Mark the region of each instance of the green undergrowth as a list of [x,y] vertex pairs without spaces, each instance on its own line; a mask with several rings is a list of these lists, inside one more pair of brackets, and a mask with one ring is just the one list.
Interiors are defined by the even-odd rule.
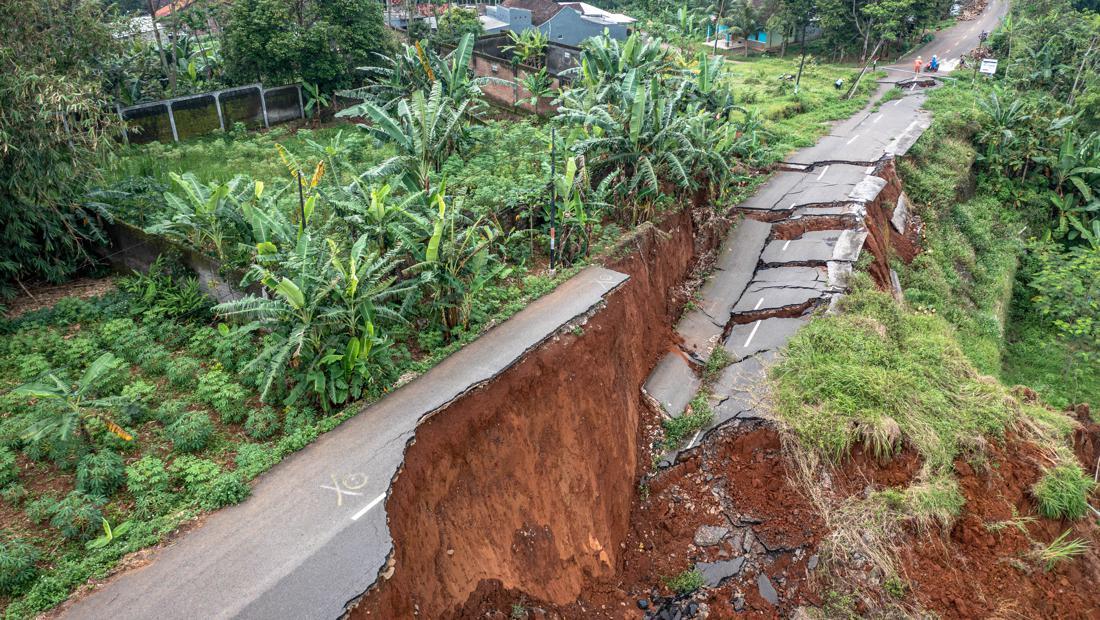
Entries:
[[1035,270],[1026,240],[1039,234],[1047,209],[1033,206],[1046,203],[1030,189],[1007,179],[977,175],[972,171],[979,156],[972,143],[983,118],[977,102],[989,92],[984,83],[973,83],[964,76],[957,85],[932,91],[925,106],[935,113],[933,126],[897,165],[912,208],[924,222],[923,252],[908,265],[895,261],[907,302],[915,309],[940,315],[955,327],[960,348],[981,372],[999,377],[1006,385],[1026,385],[1036,390],[1047,404],[1060,408],[1079,402],[1100,403],[1100,364],[1080,362],[1080,356],[1033,307],[1034,290],[1026,284]]
[[1019,429],[1050,453],[1061,453],[1074,424],[1066,415],[1019,401],[994,378],[981,374],[960,347],[955,328],[942,317],[908,308],[874,287],[866,273],[853,277],[853,292],[841,301],[841,313],[813,320],[790,341],[786,358],[772,370],[777,411],[802,446],[834,462],[842,461],[858,444],[881,458],[889,458],[907,445],[916,451],[924,462],[919,476],[895,504],[917,519],[947,523],[961,510],[963,504],[952,465],[958,457],[981,461],[987,442],[1000,440],[1010,428]]
[[987,185],[981,184],[973,193],[971,171],[977,153],[969,140],[975,121],[963,92],[957,89],[939,89],[930,97],[929,106],[938,112],[934,125],[913,148],[909,157],[898,162],[898,169],[914,210],[925,223],[924,251],[908,265],[895,261],[906,299],[915,309],[936,314],[956,328],[959,345],[973,364],[984,374],[998,375],[1002,364],[1004,334],[1018,257],[1024,248],[1018,233],[1023,226],[1020,220]]

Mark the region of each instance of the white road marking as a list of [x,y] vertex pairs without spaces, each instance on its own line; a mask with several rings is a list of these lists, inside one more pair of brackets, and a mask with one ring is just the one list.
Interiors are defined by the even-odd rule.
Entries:
[[762,296],[753,309],[754,311],[759,309],[759,308],[763,303],[765,298],[763,297]]
[[791,240],[787,240],[782,249],[782,251],[786,251],[789,246],[791,242]]
[[374,499],[366,506],[354,515],[352,517],[352,521],[357,520],[360,518],[385,499],[387,493],[383,493]]
[[857,139],[858,139],[859,135],[858,134],[854,136],[845,144],[848,145],[849,145]]
[[869,175],[873,173],[874,171],[874,166],[870,166],[872,167],[868,167],[865,171],[865,175]]
[[902,102],[902,99],[897,99],[893,104],[894,108]]
[[828,164],[822,171],[820,175],[816,178],[819,182],[825,175],[828,171],[830,167]]
[[690,448],[695,445],[695,443],[702,431],[702,429],[700,429],[695,435],[689,443],[687,448]]
[[872,124],[876,124],[883,118],[884,114],[879,114],[872,123]]
[[760,325],[763,321],[757,321],[752,330],[743,347],[743,348],[747,349],[754,338]]

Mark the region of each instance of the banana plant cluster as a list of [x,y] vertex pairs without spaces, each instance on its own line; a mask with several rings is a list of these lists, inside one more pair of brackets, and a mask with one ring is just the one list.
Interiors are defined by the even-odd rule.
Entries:
[[669,52],[659,42],[645,41],[635,34],[621,44],[607,38],[595,39],[585,49],[577,74],[579,82],[562,94],[556,123],[577,129],[577,139],[570,148],[584,156],[591,178],[601,191],[611,191],[629,210],[629,219],[634,222],[648,217],[657,198],[694,191],[701,183],[709,188],[721,184],[728,169],[717,147],[722,136],[721,127],[733,105],[716,95],[721,75],[721,62],[703,58],[697,73],[678,71]]

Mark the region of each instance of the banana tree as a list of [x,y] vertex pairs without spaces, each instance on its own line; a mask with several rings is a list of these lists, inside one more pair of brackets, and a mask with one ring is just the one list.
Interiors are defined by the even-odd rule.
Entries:
[[512,270],[498,263],[492,253],[493,244],[502,233],[498,227],[481,219],[472,221],[461,213],[460,205],[447,205],[442,188],[432,193],[431,202],[437,209],[433,217],[425,218],[409,213],[415,229],[427,242],[411,245],[416,263],[405,270],[404,274],[418,276],[419,283],[427,292],[431,307],[430,314],[438,317],[443,327],[449,333],[457,327],[465,327],[469,319],[472,301],[478,292],[495,279],[506,277]]
[[337,116],[367,116],[373,124],[359,126],[381,142],[394,144],[397,154],[364,173],[361,178],[366,181],[373,181],[397,173],[407,192],[431,191],[431,175],[438,172],[441,165],[457,148],[457,142],[470,102],[457,103],[443,93],[442,83],[435,82],[428,97],[421,91],[414,92],[409,100],[401,99],[392,115],[385,109],[368,100],[341,112]]
[[257,263],[253,269],[268,292],[268,297],[251,296],[217,306],[214,311],[228,318],[243,318],[250,322],[238,328],[245,331],[266,330],[263,348],[244,370],[258,373],[262,399],[268,401],[276,395],[285,395],[284,402],[290,404],[310,393],[324,408],[361,396],[365,388],[383,389],[389,377],[389,362],[384,353],[386,343],[377,324],[379,319],[401,322],[402,318],[385,305],[387,301],[410,288],[395,286],[396,255],[393,251],[383,254],[369,248],[369,239],[364,235],[348,247],[307,230],[298,239],[293,251],[277,254],[270,260]]
[[64,442],[70,441],[74,436],[78,436],[88,445],[95,448],[88,426],[91,421],[98,421],[110,432],[125,441],[132,441],[134,437],[117,423],[109,412],[129,409],[137,406],[133,402],[120,396],[99,396],[102,382],[106,376],[120,361],[112,353],[104,353],[94,360],[75,383],[70,382],[56,372],[51,371],[38,381],[22,385],[11,391],[12,395],[59,402],[60,406],[35,422],[24,431],[23,438],[28,441],[36,441],[49,438]]
[[160,234],[179,239],[200,250],[211,250],[219,260],[225,260],[228,251],[247,231],[238,205],[249,190],[244,177],[238,176],[225,183],[215,182],[208,185],[199,181],[193,173],[177,174],[173,171],[170,175],[173,191],[164,192],[164,198],[170,210],[169,216],[162,221],[146,228],[147,233]]

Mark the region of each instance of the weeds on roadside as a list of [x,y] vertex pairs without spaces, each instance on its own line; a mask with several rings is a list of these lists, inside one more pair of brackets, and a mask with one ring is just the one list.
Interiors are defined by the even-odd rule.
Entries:
[[1046,571],[1052,570],[1057,564],[1083,554],[1089,547],[1083,539],[1067,539],[1071,530],[1066,530],[1049,544],[1039,549],[1036,553],[1037,559],[1043,563]]
[[708,384],[713,383],[724,369],[732,363],[733,359],[727,349],[720,345],[715,347],[706,362],[703,374],[703,381]]
[[1073,462],[1063,462],[1047,470],[1041,480],[1033,486],[1032,491],[1037,501],[1039,511],[1042,516],[1053,519],[1078,519],[1085,515],[1088,509],[1088,495],[1095,486],[1093,480],[1089,479],[1079,465]]
[[691,402],[689,406],[690,413],[686,412],[677,417],[664,420],[663,425],[665,431],[664,450],[671,450],[682,444],[690,435],[706,427],[712,422],[714,415],[709,403],[710,393],[702,389]]
[[704,580],[702,575],[698,570],[690,569],[685,571],[674,577],[667,577],[663,579],[665,585],[678,594],[682,595],[689,594],[701,588],[704,584]]

